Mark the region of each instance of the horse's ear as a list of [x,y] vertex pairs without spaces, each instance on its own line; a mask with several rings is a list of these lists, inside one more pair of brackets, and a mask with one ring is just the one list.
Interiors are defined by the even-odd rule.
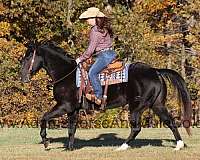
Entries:
[[37,41],[38,40],[31,40],[29,41],[24,44],[26,48],[31,49],[31,50],[36,49],[39,44]]

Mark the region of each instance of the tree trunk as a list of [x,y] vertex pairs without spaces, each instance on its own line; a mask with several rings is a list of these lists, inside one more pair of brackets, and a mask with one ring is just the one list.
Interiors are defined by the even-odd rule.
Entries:
[[69,26],[73,25],[72,24],[71,19],[70,20],[71,16],[72,3],[73,5],[72,0],[68,0],[68,7],[67,20]]
[[185,69],[185,63],[186,57],[185,52],[185,48],[184,44],[182,44],[181,57],[181,74],[184,79],[186,78]]

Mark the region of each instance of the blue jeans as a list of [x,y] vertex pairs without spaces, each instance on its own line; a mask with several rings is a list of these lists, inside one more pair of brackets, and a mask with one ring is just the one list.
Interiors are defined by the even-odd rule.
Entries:
[[95,63],[92,65],[89,71],[89,78],[94,91],[94,93],[96,97],[101,99],[102,97],[103,92],[102,89],[101,83],[99,79],[98,75],[102,70],[106,68],[106,66],[112,62],[116,57],[116,55],[115,51],[111,50],[107,50],[109,51],[103,51],[97,55]]

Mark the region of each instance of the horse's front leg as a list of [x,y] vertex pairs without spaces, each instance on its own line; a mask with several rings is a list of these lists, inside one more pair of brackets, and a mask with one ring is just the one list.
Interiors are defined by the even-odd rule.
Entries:
[[45,148],[47,148],[49,143],[49,142],[46,136],[47,136],[46,130],[47,118],[46,117],[48,116],[45,116],[49,113],[47,111],[43,116],[43,117],[40,124],[41,130],[40,131],[40,135],[42,139],[42,143],[43,143]]
[[47,148],[49,144],[48,138],[46,137],[47,135],[46,130],[46,126],[48,121],[53,118],[59,117],[65,114],[66,112],[65,108],[64,110],[65,106],[64,104],[62,105],[57,105],[53,107],[51,111],[45,113],[42,118],[41,121],[40,127],[41,127],[40,135],[42,139],[42,143],[43,143],[45,148]]
[[73,150],[74,146],[74,141],[77,124],[78,116],[78,111],[75,111],[71,113],[68,113],[68,125],[69,123],[68,129],[69,141],[68,146],[69,150]]

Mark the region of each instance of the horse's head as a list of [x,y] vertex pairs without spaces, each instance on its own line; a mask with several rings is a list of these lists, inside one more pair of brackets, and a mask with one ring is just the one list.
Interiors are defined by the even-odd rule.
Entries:
[[71,72],[75,69],[77,65],[75,59],[73,58],[65,52],[65,50],[59,47],[53,42],[48,42],[47,40],[47,42],[40,44],[36,45],[34,44],[29,45],[25,54],[25,55],[22,60],[22,65],[20,75],[22,83],[23,82],[29,82],[32,76],[38,71],[42,68],[44,68],[53,80],[56,81],[60,79]]
[[42,57],[39,52],[39,50],[37,46],[35,45],[29,45],[25,54],[23,58],[22,59],[22,63],[20,73],[21,81],[24,82],[29,82],[31,78],[38,70],[42,68],[42,61],[43,63]]

